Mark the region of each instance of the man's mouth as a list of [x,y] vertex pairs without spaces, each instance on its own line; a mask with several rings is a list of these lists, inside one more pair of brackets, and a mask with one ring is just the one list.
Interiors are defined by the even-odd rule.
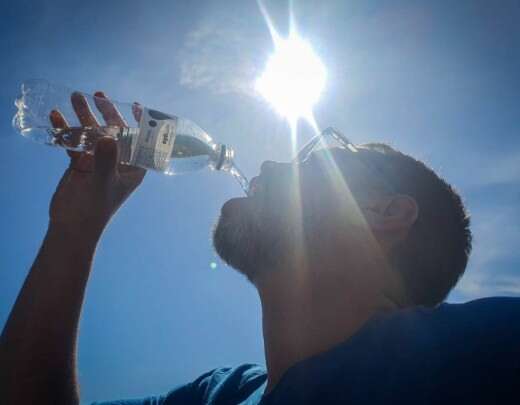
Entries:
[[249,209],[256,207],[257,209],[264,204],[267,197],[267,188],[264,176],[258,175],[260,176],[256,176],[250,180],[248,192],[247,197],[243,197],[233,198],[229,200],[223,205],[222,209],[222,213],[227,214],[232,214],[237,211],[235,210],[242,209],[245,207],[249,207]]
[[255,197],[265,191],[265,186],[260,178],[260,176],[257,176],[251,179],[248,193],[248,197]]

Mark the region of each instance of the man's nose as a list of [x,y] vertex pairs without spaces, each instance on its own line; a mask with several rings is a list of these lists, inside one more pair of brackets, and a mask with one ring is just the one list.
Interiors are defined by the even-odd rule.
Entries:
[[269,175],[271,173],[279,173],[277,174],[287,173],[291,172],[291,169],[294,169],[294,165],[290,162],[278,162],[267,160],[262,163],[260,169],[260,175],[265,174]]
[[261,165],[260,169],[260,173],[263,174],[270,172],[276,169],[276,168],[279,164],[279,163],[269,160],[265,160]]

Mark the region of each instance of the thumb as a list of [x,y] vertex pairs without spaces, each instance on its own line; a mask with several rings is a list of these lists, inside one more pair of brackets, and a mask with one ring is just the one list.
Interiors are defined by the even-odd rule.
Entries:
[[94,170],[94,176],[102,182],[105,182],[117,174],[118,154],[117,142],[112,137],[102,137],[97,142],[94,155],[95,159]]

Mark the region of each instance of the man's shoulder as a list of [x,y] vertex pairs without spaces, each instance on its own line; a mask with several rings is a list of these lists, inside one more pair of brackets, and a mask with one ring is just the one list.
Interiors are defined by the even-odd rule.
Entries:
[[435,308],[425,308],[421,307],[403,311],[394,317],[394,322],[389,322],[389,329],[394,331],[395,335],[420,347],[436,347],[443,352],[469,353],[473,350],[484,350],[491,351],[510,350],[518,345],[520,338],[520,298],[512,297],[489,297],[462,303],[444,303]]
[[216,368],[202,375],[191,384],[198,385],[214,385],[232,382],[238,385],[242,382],[247,382],[254,379],[262,379],[266,377],[266,372],[264,368],[259,365],[250,363],[246,363],[233,367],[222,367]]
[[467,319],[480,324],[492,322],[500,323],[509,321],[520,316],[520,298],[512,297],[489,297],[478,299],[463,303],[444,303],[434,310],[434,316],[443,317],[447,318],[452,317],[456,320],[460,320]]
[[481,321],[486,321],[495,320],[497,321],[509,319],[510,317],[520,315],[520,298],[514,297],[496,296],[498,297],[488,297],[460,303],[443,303],[433,308],[420,306],[403,309],[390,315],[389,318],[397,322],[401,321],[410,320],[417,322],[421,320],[428,321],[433,321],[437,319],[452,319],[456,320],[465,319],[473,319]]
[[217,368],[203,374],[188,385],[194,396],[203,403],[220,400],[227,401],[227,399],[241,397],[247,397],[252,394],[257,390],[265,383],[267,376],[265,369],[257,364],[246,363],[235,367],[223,367]]
[[447,307],[462,308],[470,310],[478,310],[495,309],[499,309],[507,311],[520,311],[520,297],[498,296],[489,297],[481,298],[466,302],[462,303],[449,303],[441,304],[439,308]]
[[165,394],[146,398],[129,400],[122,400],[91,404],[95,405],[174,405],[181,404],[185,405],[207,403],[240,403],[239,398],[247,398],[256,394],[260,395],[262,386],[265,382],[267,378],[265,369],[258,365],[246,363],[236,367],[221,367],[213,369],[201,375],[191,382],[176,387]]
[[376,345],[384,351],[395,347],[398,354],[402,354],[398,348],[404,345],[410,349],[415,347],[418,353],[436,352],[439,350],[447,354],[453,349],[462,352],[466,349],[476,349],[483,346],[493,347],[497,349],[501,347],[510,347],[520,341],[520,298],[510,297],[489,297],[462,303],[444,303],[434,308],[416,307],[405,309],[379,317],[367,326],[352,343],[358,343],[362,345]]
[[[501,398],[514,386],[513,382],[518,380],[520,369],[520,298],[506,297],[491,297],[463,303],[442,304],[435,308],[417,307],[384,314],[375,318],[358,333],[338,347],[303,364],[292,373],[292,386],[307,387],[320,393],[327,393],[342,398],[347,395],[350,402],[363,401],[370,403],[395,403],[399,399],[405,402],[438,403],[442,402],[481,403],[478,397],[488,398],[488,394],[494,394]],[[379,389],[373,390],[375,380]],[[456,396],[458,401],[449,401]],[[318,381],[319,387],[312,387]]]

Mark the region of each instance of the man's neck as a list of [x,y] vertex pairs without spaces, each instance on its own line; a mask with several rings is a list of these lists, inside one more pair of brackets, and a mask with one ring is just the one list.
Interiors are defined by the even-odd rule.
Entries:
[[371,318],[377,313],[396,310],[399,306],[383,295],[378,288],[369,281],[355,284],[343,277],[325,277],[323,273],[334,275],[334,270],[321,269],[321,277],[316,277],[317,272],[294,270],[271,271],[256,283],[261,299],[263,314],[263,328],[265,352],[268,376],[268,381],[265,393],[270,392],[279,381],[288,368],[300,361],[327,350],[344,341],[354,334]]

